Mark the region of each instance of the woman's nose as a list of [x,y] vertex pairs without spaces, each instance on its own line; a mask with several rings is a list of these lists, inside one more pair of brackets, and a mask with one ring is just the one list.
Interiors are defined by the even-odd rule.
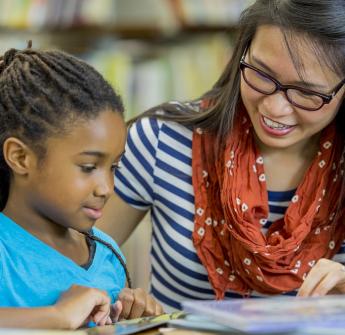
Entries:
[[275,93],[270,95],[264,96],[262,101],[265,112],[272,116],[278,117],[288,115],[294,112],[294,109],[292,104],[288,101],[286,96],[284,92],[277,92]]

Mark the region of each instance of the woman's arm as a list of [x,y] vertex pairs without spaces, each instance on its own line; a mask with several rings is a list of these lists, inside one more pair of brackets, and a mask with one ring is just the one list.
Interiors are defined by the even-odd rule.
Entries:
[[0,328],[29,328],[52,329],[75,329],[87,324],[88,322],[92,321],[101,326],[106,324],[111,323],[110,316],[110,299],[106,292],[97,289],[74,285],[60,297],[59,301],[53,306],[33,308],[0,308]]
[[130,235],[145,215],[147,211],[137,209],[129,205],[116,194],[113,194],[109,199],[106,204],[103,210],[103,216],[98,220],[96,226],[104,232],[108,234],[120,245],[122,245]]

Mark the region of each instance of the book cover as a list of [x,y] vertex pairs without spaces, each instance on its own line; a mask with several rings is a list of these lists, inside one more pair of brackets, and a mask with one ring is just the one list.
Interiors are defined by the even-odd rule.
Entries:
[[302,297],[281,297],[253,299],[228,300],[220,301],[186,301],[182,303],[183,309],[187,312],[195,314],[208,316],[218,323],[242,331],[250,333],[277,333],[293,331],[303,329],[320,327],[345,330],[345,297],[341,295],[333,295],[331,296],[302,298]]

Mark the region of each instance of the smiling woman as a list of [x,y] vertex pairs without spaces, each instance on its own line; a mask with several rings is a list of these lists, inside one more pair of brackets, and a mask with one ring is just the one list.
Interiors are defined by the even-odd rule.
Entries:
[[[69,55],[56,51],[36,51],[29,48],[23,51],[12,49],[5,53],[0,64],[0,167],[1,188],[0,239],[0,307],[8,307],[0,310],[0,327],[76,328],[92,322],[102,325],[115,321],[119,318],[134,318],[144,315],[156,315],[162,312],[162,307],[141,289],[131,289],[131,283],[124,258],[117,244],[108,235],[93,227],[97,219],[101,218],[103,208],[114,188],[113,174],[123,153],[126,139],[126,130],[121,99],[104,79],[89,65]],[[23,307],[15,310],[9,307]],[[37,307],[32,311],[27,307]]]
[[278,294],[322,295],[333,292],[345,293],[345,274],[342,263],[345,263],[344,152],[345,4],[344,0],[258,0],[241,14],[238,38],[231,58],[223,73],[212,89],[194,102],[169,102],[153,108],[132,120],[121,170],[115,172],[115,195],[107,204],[99,226],[115,236],[127,236],[149,209],[153,226],[151,260],[152,267],[151,288],[154,296],[168,309],[180,308],[180,301],[192,299],[217,299]]
[[[241,97],[255,131],[260,149],[270,159],[269,153],[276,148],[280,148],[286,152],[292,153],[288,157],[296,157],[303,156],[305,152],[309,152],[312,157],[316,154],[321,131],[329,125],[336,116],[342,103],[344,92],[343,85],[339,85],[343,78],[335,73],[332,69],[322,66],[315,57],[312,49],[308,48],[308,42],[304,41],[304,37],[296,38],[296,43],[302,48],[301,55],[303,59],[303,77],[300,68],[296,68],[290,57],[288,48],[285,42],[284,35],[277,26],[264,25],[259,27],[246,53],[243,58],[242,63],[246,60],[253,66],[264,68],[271,73],[279,74],[279,78],[290,85],[299,83],[300,86],[287,86],[285,91],[277,90],[267,91],[267,82],[272,81],[265,78],[265,87],[258,80],[254,81],[253,75],[248,75],[247,70],[242,70],[241,91]],[[298,169],[294,169],[295,164],[282,156],[289,166],[289,173],[284,177],[292,180],[290,176],[301,170],[302,166],[298,165]],[[325,105],[320,95],[330,92],[333,87],[337,87],[337,94],[332,94]],[[316,88],[323,89],[323,93],[314,92]],[[272,191],[276,188],[274,184],[268,186]],[[299,185],[298,184],[288,186],[291,190]],[[305,162],[304,173],[310,164]],[[314,87],[314,91],[306,90],[306,87]],[[303,78],[310,78],[307,84]],[[258,74],[254,78],[259,78]]]

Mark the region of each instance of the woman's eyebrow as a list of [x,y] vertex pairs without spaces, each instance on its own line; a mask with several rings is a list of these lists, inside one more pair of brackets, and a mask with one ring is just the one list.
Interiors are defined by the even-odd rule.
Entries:
[[[298,86],[304,86],[311,89],[318,90],[325,90],[323,91],[329,90],[329,87],[327,86],[313,83],[302,80],[298,81],[295,81],[290,84],[292,84]],[[261,67],[265,69],[265,71],[266,71],[274,77],[278,76],[277,75],[272,69],[259,59],[257,58],[252,54],[251,53],[251,58]]]

